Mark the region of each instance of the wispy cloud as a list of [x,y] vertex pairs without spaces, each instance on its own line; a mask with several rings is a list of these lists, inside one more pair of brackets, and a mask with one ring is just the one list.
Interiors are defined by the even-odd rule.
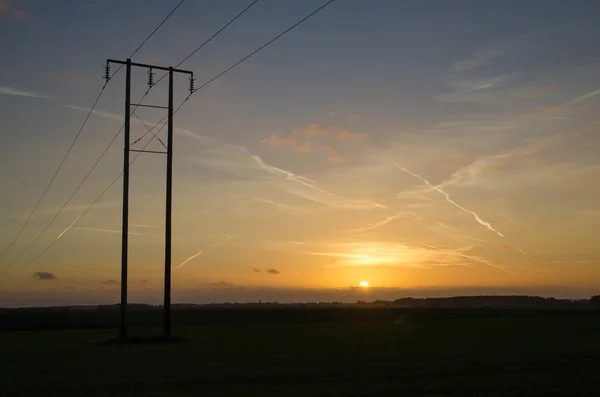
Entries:
[[278,136],[277,134],[273,134],[268,138],[263,139],[261,142],[267,143],[272,147],[276,148],[277,147],[286,147],[295,146],[299,143],[296,139],[290,138],[283,138]]
[[339,153],[330,146],[328,145],[324,145],[321,147],[328,155],[328,162],[336,164],[345,163],[345,159],[339,155]]
[[[447,79],[447,84],[454,90],[453,92],[440,94],[435,97],[436,100],[441,102],[456,103],[479,102],[496,98],[494,94],[509,81],[515,78],[518,74],[510,74],[491,77],[483,79],[481,78],[469,78],[452,76]],[[514,95],[514,91],[510,93]]]
[[293,135],[318,136],[335,137],[339,139],[361,139],[366,138],[369,134],[351,132],[344,129],[336,128],[317,123],[314,123],[307,126],[291,130]]
[[460,61],[456,62],[450,66],[449,71],[452,72],[463,72],[482,67],[489,64],[496,59],[504,57],[506,53],[500,49],[483,49],[476,52],[470,57]]
[[40,99],[56,99],[56,97],[46,95],[38,93],[32,91],[28,91],[17,88],[11,86],[1,85],[0,83],[0,95],[5,95],[18,96],[35,98]]
[[481,256],[468,253],[475,247],[467,246],[454,249],[433,247],[424,245],[418,246],[393,242],[377,241],[370,242],[358,242],[335,244],[331,244],[328,251],[298,251],[306,254],[331,257],[337,259],[334,264],[326,265],[326,267],[357,267],[372,266],[428,268],[452,266],[471,267],[478,265],[483,265],[497,269],[504,272],[509,273],[506,269]]
[[10,18],[15,20],[22,21],[29,19],[29,14],[23,9],[15,5],[16,1],[10,1],[4,0],[6,1],[0,1],[0,15],[4,15]]

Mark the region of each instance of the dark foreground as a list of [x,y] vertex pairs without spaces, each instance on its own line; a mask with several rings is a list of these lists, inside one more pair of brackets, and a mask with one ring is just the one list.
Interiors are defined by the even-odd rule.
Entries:
[[[234,322],[174,328],[174,334],[188,340],[182,343],[146,345],[102,345],[98,343],[116,335],[112,329],[0,332],[0,395],[6,396],[312,396],[596,396],[600,394],[600,316],[592,311],[539,313],[530,315],[506,312],[501,316],[470,315],[430,316],[408,310],[389,321],[388,316],[333,322]],[[153,334],[159,330],[140,328],[132,330],[138,334]]]

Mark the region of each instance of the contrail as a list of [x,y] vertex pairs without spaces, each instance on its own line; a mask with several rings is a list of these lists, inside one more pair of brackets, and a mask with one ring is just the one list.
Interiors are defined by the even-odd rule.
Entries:
[[299,175],[293,173],[271,165],[265,163],[259,156],[250,154],[251,157],[255,162],[258,168],[262,169],[265,171],[274,175],[284,175],[286,179],[290,180],[308,187],[326,194],[326,192],[320,189],[319,189],[314,186],[315,181],[303,176]]
[[55,240],[57,240],[59,239],[75,225],[79,220],[82,216],[81,214],[76,220],[61,233],[58,236]]
[[392,215],[370,226],[356,230],[356,232],[362,232],[375,229],[379,227],[383,226],[407,214],[411,214],[413,213],[403,211],[393,215]]
[[599,89],[586,94],[571,100],[560,105],[557,107],[562,107],[574,104],[582,101],[597,95],[600,94],[600,89]]
[[195,258],[201,255],[202,253],[202,251],[200,251],[196,254],[191,256],[185,260],[179,265],[175,268],[180,268],[186,264],[186,263]]
[[42,99],[58,99],[55,97],[49,96],[33,92],[30,92],[9,86],[0,85],[0,95],[4,95],[19,96],[35,98]]
[[[99,228],[80,227],[76,227],[75,229],[79,230],[100,232],[118,234],[122,234],[122,231],[116,230],[103,229]],[[129,235],[144,236],[145,236],[145,234],[133,232],[128,232]]]
[[454,205],[456,207],[465,212],[470,214],[474,217],[477,222],[486,227],[500,236],[505,237],[504,235],[492,227],[490,223],[481,219],[476,213],[465,208],[460,205],[451,199],[448,193],[433,185],[427,180],[410,171],[394,162],[395,165],[405,172],[423,181],[426,185],[444,195],[447,201]]
[[268,203],[282,208],[291,210],[295,211],[299,211],[299,209],[295,208],[294,207],[279,203],[266,199],[254,196],[253,195],[253,199],[266,203]]

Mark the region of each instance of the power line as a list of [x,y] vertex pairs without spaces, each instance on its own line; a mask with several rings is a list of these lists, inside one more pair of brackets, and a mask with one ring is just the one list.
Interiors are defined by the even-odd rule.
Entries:
[[21,235],[27,225],[43,200],[64,164],[67,158],[70,153],[88,121],[92,113],[99,101],[109,80],[107,80],[102,87],[87,115],[65,154],[60,162],[58,167],[54,173],[39,199],[16,235],[9,245],[0,257],[0,263],[5,256],[10,250]]
[[192,94],[206,86],[230,71],[248,59],[268,46],[310,18],[317,13],[330,4],[336,0],[329,0],[324,4],[290,27],[269,41],[246,56],[223,71],[207,81],[193,91],[188,97],[189,98]]
[[160,28],[172,15],[182,4],[185,0],[180,0],[180,1],[172,10],[162,21],[147,37],[133,52],[128,58],[132,58],[146,43]]
[[[233,69],[277,40],[316,14],[335,0],[330,0],[276,36],[272,39],[226,69],[212,78],[208,80],[199,87],[190,93],[184,100],[175,110],[173,114],[177,113],[193,94],[211,83]],[[117,180],[123,175],[122,171],[101,194],[82,214],[71,226],[71,227],[79,221],[100,199]],[[27,263],[31,263],[45,253],[49,248],[55,244],[58,239],[55,239],[53,242]],[[167,117],[165,116],[154,125],[144,136],[150,131],[158,126]],[[166,122],[154,133],[154,137],[165,127]],[[151,138],[146,144],[142,150],[146,148],[149,145],[153,138]],[[129,164],[133,163],[140,153],[138,153]]]
[[[25,250],[13,261],[7,267],[11,266],[26,254],[29,250],[38,240],[60,214],[79,190],[105,155],[124,128],[124,124],[113,137],[107,146],[74,191],[48,224],[44,227],[42,231]],[[180,62],[176,65],[179,66],[216,37],[226,28],[232,23],[240,17],[255,4],[259,0],[255,0],[224,25],[215,33]],[[181,0],[180,2],[159,25],[130,56],[130,58],[139,50],[158,29],[174,12],[185,0]],[[139,101],[132,111],[132,115],[136,116],[135,112],[139,106],[147,96],[152,88],[165,76],[163,76],[152,85],[149,88]],[[105,84],[120,71],[122,64],[105,83]],[[93,107],[88,113],[87,120],[93,111],[98,100],[97,100]],[[134,144],[146,136],[147,132],[134,142]],[[31,212],[30,217],[34,214]],[[14,244],[14,240],[10,247]]]
[[[15,237],[0,257],[0,263],[22,234],[24,230],[39,207],[63,166],[67,158],[72,150],[100,99],[109,81],[121,70],[120,66],[111,77],[106,80],[101,89],[92,106],[89,110],[84,121],[70,145],[49,182],[24,223]],[[138,52],[143,46],[172,15],[181,5],[186,0],[181,0],[173,9],[133,52],[130,56],[130,58]],[[41,233],[34,241],[13,263],[24,255],[39,238]],[[68,200],[58,213],[44,229],[44,232],[67,204]],[[102,154],[100,158],[102,158],[108,149],[108,147]],[[109,145],[109,147],[116,138],[116,135]],[[76,190],[77,191],[83,182],[83,180]],[[95,163],[92,169],[96,166],[98,162]],[[84,180],[89,176],[89,172]],[[74,193],[69,199],[73,198]]]
[[[231,24],[244,14],[247,11],[259,1],[255,0],[247,6],[239,13],[224,25],[216,32],[182,60],[174,67],[177,68],[210,42]],[[156,84],[165,78],[169,74],[166,73],[158,79],[155,84]]]
[[[182,4],[185,0],[180,0],[180,1],[172,10],[159,24],[145,39],[131,54],[128,58],[132,58],[146,43],[158,30],[171,16]],[[113,76],[121,70],[124,65],[120,65],[117,69],[113,75]]]
[[[31,263],[41,256],[53,246],[59,239],[66,232],[71,228],[84,216],[90,211],[107,192],[123,175],[123,170],[101,193],[84,211],[73,223],[54,240],[47,246],[35,256],[26,263],[27,264]],[[162,124],[159,130],[154,133],[152,138],[146,143],[142,149],[143,150],[151,143],[153,138],[166,126],[166,122]],[[132,164],[138,157],[142,153],[138,152],[129,163]],[[148,131],[151,131],[158,126],[161,121],[159,121]],[[6,275],[10,273],[4,273],[0,275]],[[7,267],[2,270],[5,270],[9,267]]]

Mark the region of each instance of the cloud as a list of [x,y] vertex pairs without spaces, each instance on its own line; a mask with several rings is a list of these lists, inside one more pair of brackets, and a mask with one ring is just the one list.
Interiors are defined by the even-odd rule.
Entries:
[[265,139],[264,139],[260,142],[263,142],[268,143],[271,147],[275,148],[280,147],[286,147],[295,146],[299,143],[296,139],[288,138],[282,138],[275,134],[270,136],[272,137]]
[[335,132],[335,136],[337,139],[344,140],[360,140],[365,138],[368,137],[368,133],[358,133],[350,132],[344,129],[340,129]]
[[321,135],[325,136],[332,135],[334,133],[332,129],[323,125],[316,123],[303,127],[291,130],[293,135]]
[[223,281],[218,281],[220,282],[214,282],[210,284],[211,286],[216,287],[225,288],[229,288],[234,287],[234,284]]
[[579,38],[589,36],[585,27],[579,26],[560,25],[545,29],[533,30],[527,32],[505,37],[493,41],[481,48],[465,59],[455,62],[449,67],[448,72],[455,73],[472,72],[477,69],[480,69],[491,64],[500,59],[512,56],[525,55],[533,54],[533,56],[538,55],[541,48],[551,45],[570,45]]
[[261,273],[262,271],[261,270],[257,268],[253,268],[253,272],[257,273]]
[[120,285],[121,283],[115,279],[108,279],[106,280],[100,281],[100,284],[107,285]]
[[266,272],[273,275],[279,275],[280,273],[280,271],[276,269],[272,268],[273,269],[267,269]]
[[524,92],[517,90],[512,91],[504,89],[503,93],[504,97],[498,98],[497,94],[499,88],[504,86],[508,82],[519,75],[514,73],[485,78],[456,78],[456,76],[452,76],[446,80],[447,84],[454,90],[453,92],[440,94],[435,97],[438,102],[455,103],[480,102],[485,100],[500,99],[507,97],[512,97],[525,94]]
[[470,57],[460,61],[456,62],[450,66],[449,71],[452,72],[463,72],[481,67],[490,64],[494,60],[506,56],[505,52],[499,49],[484,49],[476,52]]
[[307,126],[291,130],[293,135],[320,136],[336,137],[340,139],[359,139],[364,138],[369,135],[365,133],[356,133],[350,132],[344,129],[338,129],[331,127],[326,126],[318,123],[314,123]]
[[331,146],[327,145],[324,145],[320,147],[329,155],[328,161],[331,163],[338,164],[345,163],[345,159],[338,154]]
[[[310,152],[312,145],[311,141],[305,141],[301,142],[294,138],[283,138],[275,134],[260,141],[266,143],[272,148],[290,148],[299,153],[306,153]],[[330,163],[343,163],[345,162],[344,158],[337,153],[330,145],[321,145],[321,148],[329,155],[328,159]],[[337,137],[342,138],[350,136],[356,136],[356,134],[351,134],[344,130],[339,130]],[[321,134],[324,135],[331,135],[329,134]]]
[[307,141],[301,142],[294,138],[284,138],[275,134],[260,141],[266,143],[272,148],[290,148],[294,150],[299,153],[306,153],[310,152],[311,146],[311,142]]
[[[387,207],[369,200],[363,200],[347,197],[327,191],[318,186],[315,180],[272,165],[264,161],[260,156],[252,154],[246,147],[220,142],[214,139],[210,142],[209,148],[203,151],[202,156],[189,159],[191,162],[231,173],[241,178],[256,182],[257,187],[262,182],[271,184],[286,192],[302,198],[331,208],[368,210]],[[266,177],[263,173],[270,174],[270,178]],[[254,192],[249,196],[256,196]]]
[[478,265],[482,265],[496,269],[506,273],[511,274],[508,270],[484,257],[471,253],[475,249],[476,245],[469,245],[453,249],[435,247],[418,243],[413,245],[399,243],[392,241],[373,241],[369,242],[352,242],[327,245],[328,250],[301,250],[296,252],[312,255],[325,256],[335,259],[334,263],[325,267],[366,267],[373,266],[396,267],[406,267],[430,269],[438,267],[458,266],[463,267],[474,267]]
[[[562,143],[563,139],[562,134],[555,134],[524,145],[504,150],[500,153],[483,155],[477,157],[470,163],[458,169],[442,182],[436,186],[442,189],[449,186],[456,187],[468,187],[477,186],[484,187],[488,189],[506,189],[515,186],[517,187],[521,185],[517,183],[507,183],[506,179],[494,182],[488,175],[490,171],[495,170],[497,171],[505,168],[510,160],[517,159],[522,163],[535,164],[537,161],[528,156],[538,153],[543,150],[552,148]],[[527,174],[526,169],[521,169],[519,173],[511,174],[515,178],[527,178]],[[552,174],[547,173],[546,178]]]
[[22,21],[29,19],[29,14],[25,10],[15,7],[14,2],[6,1],[0,1],[0,15],[5,15],[12,19]]
[[306,141],[298,145],[297,150],[300,153],[307,153],[310,151],[311,147],[311,143],[310,141]]
[[40,99],[56,99],[56,97],[48,96],[49,95],[40,94],[35,92],[22,90],[11,86],[0,85],[0,95],[5,95],[18,96],[35,98]]
[[55,274],[48,272],[36,272],[33,274],[33,278],[35,278],[39,280],[57,280],[57,276]]

